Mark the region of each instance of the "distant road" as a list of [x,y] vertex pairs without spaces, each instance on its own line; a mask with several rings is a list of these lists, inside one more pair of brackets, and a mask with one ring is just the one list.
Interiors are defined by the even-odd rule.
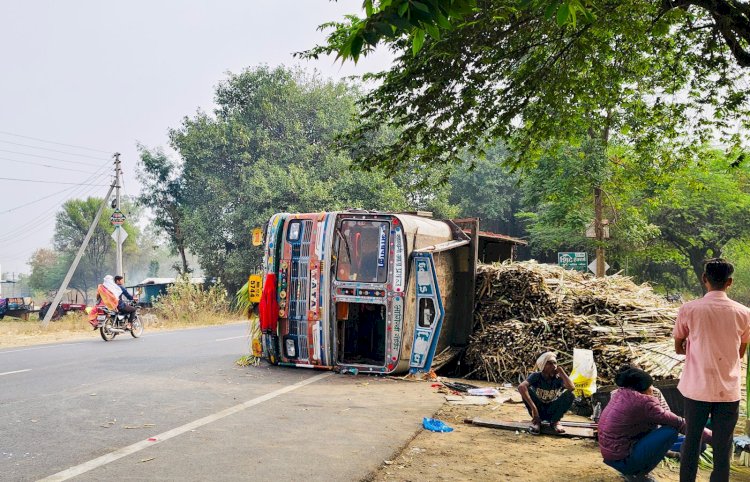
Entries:
[[425,383],[408,383],[366,376],[354,377],[301,369],[287,369],[269,366],[242,368],[233,363],[249,349],[245,323],[197,329],[148,333],[138,340],[123,334],[108,343],[98,339],[0,350],[0,480],[251,480],[361,480],[399,450],[419,428],[423,416],[430,416],[443,402]]

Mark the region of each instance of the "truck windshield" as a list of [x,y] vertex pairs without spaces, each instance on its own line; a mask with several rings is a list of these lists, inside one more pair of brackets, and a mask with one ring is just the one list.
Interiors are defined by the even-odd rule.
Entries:
[[387,280],[388,245],[389,239],[389,223],[385,221],[363,220],[343,220],[338,231],[340,236],[337,253],[337,279],[341,281],[375,282],[382,283]]

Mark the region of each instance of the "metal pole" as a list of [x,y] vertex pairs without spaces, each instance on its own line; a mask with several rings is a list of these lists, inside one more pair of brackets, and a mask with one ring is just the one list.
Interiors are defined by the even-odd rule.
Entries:
[[[120,153],[114,153],[115,163],[115,191],[116,209],[119,213],[121,207],[120,182],[120,175],[121,171],[120,166],[120,158],[119,160]],[[119,231],[118,232],[118,239],[116,242],[116,274],[123,277],[122,243],[120,242]],[[122,226],[118,226],[114,229],[123,229]]]
[[108,202],[115,186],[113,183],[110,187],[82,243],[74,260],[65,277],[42,322],[41,323],[42,327],[46,327],[54,314],[69,283],[96,228],[105,206]]
[[596,277],[605,277],[605,251],[603,246],[604,240],[604,231],[602,219],[603,215],[602,190],[599,186],[594,188],[595,208],[595,223],[596,249],[596,256],[595,273]]

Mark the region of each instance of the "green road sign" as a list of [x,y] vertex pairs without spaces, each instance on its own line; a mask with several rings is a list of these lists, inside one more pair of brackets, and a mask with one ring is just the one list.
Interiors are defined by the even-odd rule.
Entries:
[[569,269],[585,272],[588,267],[588,258],[586,252],[558,252],[558,265],[563,267]]

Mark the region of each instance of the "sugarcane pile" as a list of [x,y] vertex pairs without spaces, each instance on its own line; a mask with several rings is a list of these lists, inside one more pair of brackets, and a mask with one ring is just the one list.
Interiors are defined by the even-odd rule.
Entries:
[[600,383],[611,383],[617,368],[624,363],[638,363],[658,379],[679,377],[683,357],[674,354],[671,348],[671,335],[677,308],[652,291],[648,285],[637,285],[628,277],[617,275],[601,278],[551,265],[523,262],[478,266],[474,318],[474,332],[465,356],[474,377],[496,382],[518,383],[532,370],[536,357],[546,350],[557,352],[560,363],[570,372],[573,348],[593,349]]

